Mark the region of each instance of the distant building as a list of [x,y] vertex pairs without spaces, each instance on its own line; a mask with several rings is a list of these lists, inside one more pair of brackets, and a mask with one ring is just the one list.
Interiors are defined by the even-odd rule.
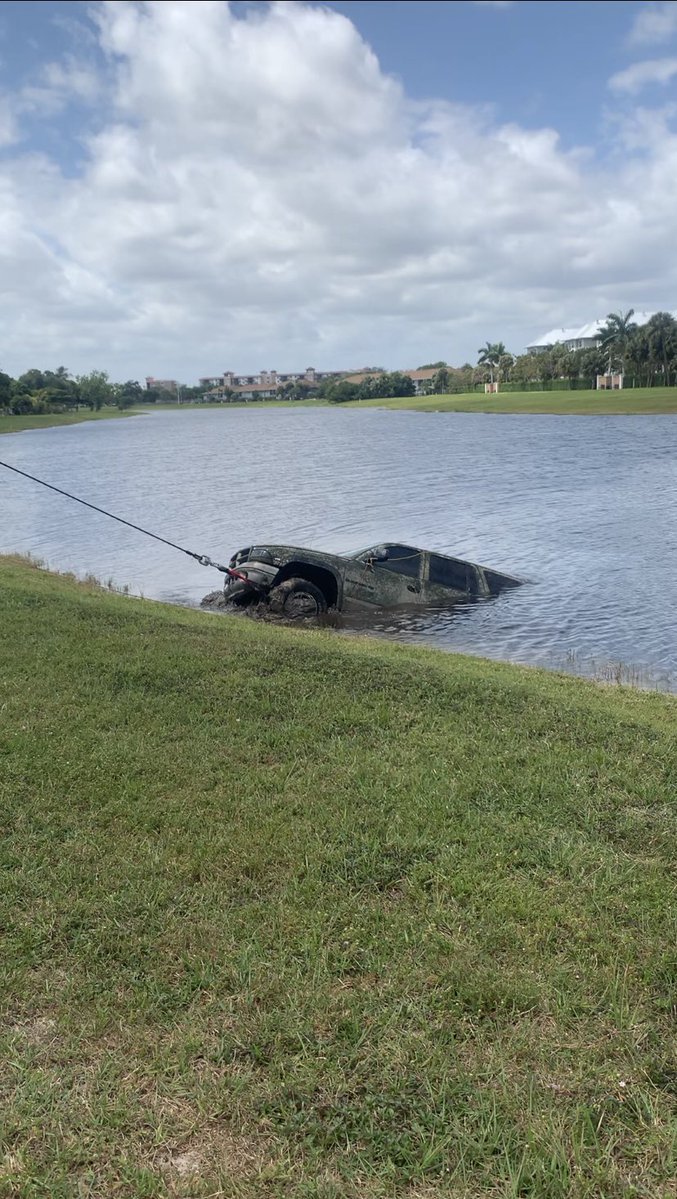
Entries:
[[320,372],[309,366],[304,372],[279,373],[275,370],[264,370],[252,375],[239,375],[227,370],[220,376],[200,378],[200,384],[210,389],[209,394],[213,399],[226,398],[229,393],[234,393],[235,397],[246,400],[274,398],[278,392],[287,384],[304,384],[309,387],[314,387],[324,379],[341,377],[347,372]]
[[160,390],[169,392],[174,395],[178,394],[179,383],[175,380],[167,379],[157,379],[153,377],[145,377],[146,390]]
[[363,371],[345,375],[342,381],[358,386],[360,385],[369,379],[377,378],[387,372],[383,371]]
[[[608,322],[606,317],[581,326],[553,329],[549,331],[541,337],[527,346],[527,353],[534,353],[550,348],[559,343],[571,351],[596,348],[601,344],[601,332]],[[651,312],[634,312],[632,322],[639,326],[645,325],[655,313]],[[677,318],[677,313],[670,314]]]
[[[224,371],[222,375],[201,377],[199,383],[210,399],[217,400],[230,398],[243,400],[272,399],[288,384],[302,384],[312,389],[325,380],[342,380],[359,385],[368,379],[377,377],[387,372],[381,370],[341,371],[318,371],[309,366],[302,372],[279,373],[275,370],[262,370],[256,374],[238,374],[232,371]],[[437,367],[398,372],[411,378],[414,383],[416,396],[428,392],[437,373]],[[153,386],[168,386],[169,381],[151,380]]]
[[400,372],[411,378],[414,382],[416,395],[425,394],[428,390],[438,372],[438,368],[425,368]]

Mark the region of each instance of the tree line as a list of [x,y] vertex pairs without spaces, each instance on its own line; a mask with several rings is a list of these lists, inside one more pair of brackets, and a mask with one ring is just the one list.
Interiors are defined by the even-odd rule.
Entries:
[[[15,379],[0,370],[0,414],[24,415],[67,412],[83,408],[98,410],[111,405],[123,409],[142,404],[177,402],[176,393],[160,388],[147,388],[135,380],[113,382],[106,371],[96,370],[80,375],[73,375],[61,365],[55,371],[30,369]],[[182,386],[179,391],[183,402],[194,401],[203,398],[205,387]]]
[[122,383],[112,383],[105,371],[96,370],[73,377],[65,367],[61,366],[54,370],[30,369],[15,379],[0,370],[0,412],[18,415],[64,412],[84,407],[97,411],[105,406],[116,405],[121,408],[129,407],[147,398],[147,394],[139,383],[132,380]]
[[595,387],[597,375],[620,372],[624,375],[624,386],[667,386],[677,384],[677,321],[670,313],[658,312],[651,317],[647,324],[640,326],[633,321],[634,309],[624,312],[610,313],[599,333],[599,346],[572,351],[560,343],[542,350],[517,356],[508,353],[503,343],[487,343],[478,352],[478,362],[472,373],[472,386],[493,382],[523,386],[536,384],[547,386],[558,380],[568,382],[570,387]]
[[[598,347],[570,351],[561,343],[539,351],[515,356],[508,352],[503,342],[487,342],[478,352],[478,363],[454,367],[441,360],[418,368],[436,371],[426,389],[430,394],[467,393],[490,382],[516,388],[561,386],[595,388],[597,376],[611,372],[623,372],[625,386],[668,386],[677,384],[677,321],[670,313],[658,312],[642,327],[633,322],[634,309],[609,314],[601,331]],[[63,412],[83,407],[97,410],[114,404],[122,409],[145,403],[176,401],[176,396],[160,389],[147,389],[134,379],[116,384],[103,369],[74,376],[62,365],[54,371],[31,369],[15,379],[0,370],[0,412],[19,415]],[[278,390],[279,399],[298,400],[312,395],[336,404],[348,401],[412,396],[416,389],[413,381],[407,374],[370,368],[379,372],[356,384],[338,376],[321,381],[314,389],[304,382],[287,383]],[[180,387],[182,401],[208,400],[204,387]]]
[[400,397],[406,397],[415,394],[415,384],[409,376],[401,372],[384,372],[365,378],[360,384],[340,379],[323,381],[318,387],[317,392],[319,398],[324,398],[331,403],[338,403],[354,400],[363,400]]

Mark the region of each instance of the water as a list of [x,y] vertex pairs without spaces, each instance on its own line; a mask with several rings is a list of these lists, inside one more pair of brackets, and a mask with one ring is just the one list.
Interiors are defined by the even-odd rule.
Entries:
[[[171,412],[2,436],[1,458],[189,547],[226,562],[234,550],[255,541],[279,541],[343,552],[394,539],[448,552],[530,579],[528,585],[492,600],[443,610],[379,614],[371,626],[376,633],[469,653],[596,674],[677,690],[677,643],[674,603],[677,591],[677,420],[670,416],[571,417],[428,414],[367,409],[268,409]],[[196,603],[222,579],[184,556],[5,471],[0,471],[0,552],[31,552],[56,569],[93,574],[146,596],[182,603]]]

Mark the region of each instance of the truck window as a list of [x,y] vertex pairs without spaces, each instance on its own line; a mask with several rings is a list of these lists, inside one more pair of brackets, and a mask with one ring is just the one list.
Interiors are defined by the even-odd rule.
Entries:
[[414,548],[401,545],[387,545],[388,557],[386,561],[374,563],[375,569],[386,570],[413,578],[418,578],[420,574],[421,558],[421,553]]
[[429,562],[429,583],[438,584],[466,592],[474,593],[476,589],[475,572],[468,563],[439,555],[430,553]]

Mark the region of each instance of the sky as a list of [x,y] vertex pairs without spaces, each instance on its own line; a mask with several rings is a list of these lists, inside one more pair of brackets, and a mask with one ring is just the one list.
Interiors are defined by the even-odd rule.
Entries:
[[108,370],[114,379],[175,378],[187,383],[226,371],[413,368],[430,361],[475,362],[479,345],[501,339],[514,354],[552,327],[580,325],[615,310],[677,309],[677,0],[650,2],[351,0],[339,3],[192,0],[6,3],[0,4],[0,368],[15,375],[30,367]]

